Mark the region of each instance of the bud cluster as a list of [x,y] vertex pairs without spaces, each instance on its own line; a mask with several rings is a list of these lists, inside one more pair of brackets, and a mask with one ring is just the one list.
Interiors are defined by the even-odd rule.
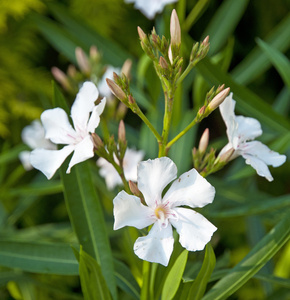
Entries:
[[198,42],[194,44],[190,55],[190,63],[193,67],[194,66],[207,55],[208,52],[210,47],[209,38],[209,36],[207,36],[203,41],[202,43],[198,43]]
[[206,176],[212,173],[216,172],[225,166],[229,162],[234,151],[234,149],[230,149],[221,156],[216,157],[214,148],[212,148],[207,152],[208,145],[209,139],[209,130],[206,128],[200,139],[199,145],[197,149],[194,147],[192,151],[192,155],[194,167],[202,176]]

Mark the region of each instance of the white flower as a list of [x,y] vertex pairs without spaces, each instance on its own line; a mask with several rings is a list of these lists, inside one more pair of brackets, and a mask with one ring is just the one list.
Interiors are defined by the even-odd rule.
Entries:
[[167,266],[173,249],[174,240],[172,230],[173,225],[179,234],[179,240],[182,246],[190,251],[202,250],[209,241],[217,228],[200,214],[191,209],[181,207],[179,206],[202,207],[212,202],[215,194],[215,189],[194,169],[185,173],[173,182],[171,186],[162,198],[162,193],[165,187],[173,180],[177,177],[177,167],[170,158],[163,157],[153,160],[149,160],[139,163],[137,172],[138,174],[138,186],[144,197],[147,206],[143,205],[138,197],[128,194],[123,190],[114,198],[114,218],[115,216],[114,231],[125,226],[133,226],[139,229],[153,225],[148,235],[137,239],[134,245],[134,252],[141,259],[162,264]]
[[[45,132],[43,127],[40,121],[38,120],[34,120],[31,124],[23,128],[21,136],[24,143],[30,147],[32,149],[41,148],[54,150],[57,149],[55,144],[51,143],[49,140],[45,138]],[[24,169],[28,171],[32,169],[33,167],[30,162],[30,157],[31,151],[23,151],[19,153],[19,158],[23,165]]]
[[246,163],[252,166],[260,176],[265,177],[268,181],[272,181],[273,179],[267,165],[272,165],[273,167],[277,167],[283,164],[286,160],[286,156],[270,150],[266,145],[258,141],[248,141],[254,139],[262,134],[261,125],[257,119],[241,116],[237,116],[234,114],[235,104],[237,102],[232,99],[233,94],[231,93],[219,107],[222,117],[223,118],[227,128],[227,134],[229,142],[221,151],[219,155],[220,156],[228,150],[233,148],[235,151],[230,159],[232,159],[240,155],[244,158]]
[[98,84],[98,89],[101,95],[108,98],[112,98],[112,94],[110,89],[107,84],[106,79],[107,78],[113,80],[113,73],[120,74],[121,70],[119,68],[115,68],[111,66],[108,66],[99,83]]
[[179,0],[125,0],[125,3],[135,3],[134,7],[137,9],[138,9],[149,19],[153,19],[157,13],[161,13],[163,10],[165,5],[177,2]]
[[[124,173],[126,180],[137,181],[137,166],[139,162],[143,159],[144,155],[144,151],[138,151],[131,149],[127,148],[123,160],[123,165]],[[115,186],[122,184],[122,181],[118,173],[111,163],[110,163],[102,157],[97,160],[97,164],[100,168],[99,172],[101,176],[105,178],[106,184],[109,190],[113,190]],[[117,161],[116,157],[115,159],[116,163]]]
[[74,152],[69,164],[67,171],[69,174],[72,166],[94,156],[94,146],[92,138],[90,134],[94,132],[100,121],[100,115],[102,114],[106,101],[105,97],[97,106],[94,102],[98,99],[99,93],[95,85],[91,82],[85,82],[77,95],[71,109],[71,117],[73,122],[74,128],[70,124],[67,114],[63,109],[59,108],[50,109],[43,112],[41,116],[41,120],[46,133],[45,137],[56,144],[66,144],[61,150],[48,150],[39,148],[32,151],[30,159],[32,166],[39,170],[49,179],[54,175],[56,171],[67,157],[73,152]]

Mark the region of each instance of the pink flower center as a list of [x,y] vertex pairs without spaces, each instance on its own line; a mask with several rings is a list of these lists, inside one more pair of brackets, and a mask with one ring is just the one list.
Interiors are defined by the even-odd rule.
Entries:
[[168,207],[168,203],[166,204],[161,204],[157,206],[156,207],[154,210],[154,214],[157,219],[159,222],[162,228],[166,228],[168,224],[168,219],[171,218],[177,219],[177,217],[174,210],[173,210]]

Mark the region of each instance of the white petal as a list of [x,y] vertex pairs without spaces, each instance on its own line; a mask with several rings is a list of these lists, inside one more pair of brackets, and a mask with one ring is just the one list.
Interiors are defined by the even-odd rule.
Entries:
[[75,130],[79,132],[82,131],[87,128],[87,125],[89,117],[90,112],[92,112],[95,106],[95,102],[98,98],[99,94],[98,90],[94,83],[88,81],[84,83],[80,89],[72,106],[71,111],[71,116],[74,124]]
[[64,161],[74,149],[74,145],[68,145],[70,146],[66,146],[60,150],[56,150],[36,149],[31,152],[30,161],[33,167],[39,170],[49,179],[54,175],[56,171],[61,165]]
[[249,142],[244,144],[241,153],[246,160],[245,162],[253,167],[257,172],[259,176],[265,177],[269,181],[273,181],[273,178],[267,166],[267,165],[271,165],[277,167],[283,164],[286,160],[286,156],[278,153],[271,150],[265,145],[258,141]]
[[236,116],[236,122],[238,123],[238,127],[237,131],[241,141],[245,141],[254,139],[262,134],[262,132],[261,125],[259,121],[253,118],[246,117],[242,116]]
[[183,206],[183,205],[192,207],[202,207],[212,202],[214,198],[215,194],[215,188],[204,178],[194,169],[193,169],[183,174],[177,179],[173,183],[167,192],[164,196],[162,202],[165,203],[170,202],[170,207]]
[[145,154],[143,151],[138,151],[131,149],[127,148],[127,149],[124,156],[123,163],[125,178],[128,180],[137,181],[137,168],[138,164],[143,158]]
[[113,211],[115,220],[114,226],[114,230],[119,229],[125,226],[132,226],[141,229],[150,225],[154,222],[155,219],[151,217],[154,213],[151,209],[143,205],[138,197],[128,194],[124,191],[120,191],[113,201],[114,207]]
[[190,209],[182,208],[175,208],[175,210],[178,215],[178,219],[170,219],[171,224],[175,227],[180,237],[179,240],[182,246],[188,250],[191,251],[203,250],[205,246],[210,240],[213,234],[217,229],[217,228],[204,217],[200,214]]
[[161,201],[161,195],[163,190],[172,180],[176,178],[177,174],[177,168],[173,161],[167,157],[161,157],[153,160],[149,160],[145,161],[139,163],[137,170],[138,178],[138,187],[144,196],[147,205],[152,207],[155,203]]
[[103,98],[100,103],[96,106],[94,108],[91,115],[89,120],[88,123],[87,127],[87,131],[93,133],[98,126],[100,121],[100,116],[102,113],[104,109],[106,102],[106,98]]
[[66,173],[70,173],[71,168],[76,164],[77,164],[86,160],[94,156],[94,147],[91,136],[89,134],[88,136],[84,138],[81,142],[75,145],[74,153],[70,162],[67,170]]
[[134,251],[137,256],[141,259],[151,262],[159,263],[165,266],[167,266],[171,255],[173,250],[174,239],[172,232],[172,228],[170,224],[165,228],[160,229],[158,223],[155,223],[147,236],[138,238],[134,245]]
[[41,118],[45,131],[45,138],[50,139],[53,143],[58,144],[73,144],[76,137],[76,133],[69,122],[68,117],[66,113],[63,109],[59,108],[56,108],[47,110],[42,113]]
[[233,119],[235,119],[235,113],[234,113],[236,101],[231,97],[233,97],[233,93],[230,93],[230,95],[226,97],[224,101],[219,105],[219,109],[222,117],[224,121],[228,128],[228,124],[232,122]]
[[106,184],[108,189],[110,190],[114,189],[115,186],[123,184],[121,178],[116,170],[113,165],[103,158],[102,157],[97,160],[97,164],[100,168],[99,172],[102,177],[105,178]]
[[26,171],[29,171],[33,169],[33,167],[30,162],[30,153],[32,152],[28,151],[23,151],[19,153],[19,158],[23,166]]

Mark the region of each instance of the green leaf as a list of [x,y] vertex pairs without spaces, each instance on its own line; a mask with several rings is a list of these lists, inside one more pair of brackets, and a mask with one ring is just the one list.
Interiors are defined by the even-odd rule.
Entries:
[[289,211],[284,213],[285,214],[282,220],[250,251],[247,256],[216,284],[212,288],[205,296],[202,300],[215,300],[226,299],[241,287],[261,269],[277,252],[290,238],[290,224]]
[[129,268],[123,263],[121,261],[115,260],[114,263],[116,271],[115,273],[117,284],[118,288],[119,287],[128,294],[130,294],[134,299],[138,300],[140,297],[140,288],[137,282],[133,276]]
[[219,67],[212,64],[209,59],[205,58],[196,66],[198,71],[210,85],[218,86],[218,85],[223,83],[227,86],[231,88],[231,92],[233,92],[233,97],[237,102],[237,108],[244,114],[255,118],[266,125],[273,130],[281,133],[285,133],[289,132],[290,128],[290,124],[289,120],[274,111],[273,111],[272,107],[247,88],[241,85],[236,82],[228,75],[222,71],[221,71]]
[[178,289],[186,264],[188,255],[188,251],[184,250],[179,256],[176,260],[174,264],[168,274],[164,283],[164,285],[162,291],[162,295],[161,299],[164,300],[168,300],[173,298]]
[[[255,47],[247,57],[238,65],[235,68],[231,73],[234,80],[238,83],[246,85],[250,83],[270,67],[270,62],[267,58],[266,54],[258,47]],[[290,33],[289,29],[290,25],[290,14],[288,14],[281,22],[277,27],[272,30],[268,36],[264,39],[267,44],[282,52],[288,50],[290,43]]]
[[259,46],[264,52],[273,65],[274,65],[281,76],[286,86],[287,85],[289,89],[290,87],[290,64],[288,58],[280,52],[260,39],[258,37],[257,42]]
[[117,295],[112,256],[104,218],[99,198],[94,187],[88,162],[83,162],[73,167],[70,174],[65,173],[66,168],[63,166],[60,168],[61,172],[61,178],[63,182],[65,199],[71,223],[79,241],[85,251],[94,258],[100,264],[104,277],[111,292],[115,300]]
[[25,271],[38,273],[66,275],[78,275],[78,264],[69,245],[57,243],[52,244],[48,243],[34,243],[0,240],[0,265],[11,268],[17,268]]
[[220,49],[226,42],[229,37],[233,32],[239,22],[245,11],[247,7],[249,0],[243,0],[237,1],[227,0],[222,2],[217,11],[202,35],[205,38],[208,34],[210,38],[210,48],[209,53],[214,53],[220,50]]
[[79,255],[79,270],[81,285],[84,297],[85,300],[107,300],[111,299],[110,293],[102,274],[100,266],[97,261],[85,252],[81,247]]
[[18,145],[17,147],[11,148],[6,151],[2,151],[2,152],[0,155],[0,165],[2,164],[6,164],[13,161],[19,160],[19,153],[26,150],[26,151],[30,149],[25,145]]
[[204,260],[201,268],[198,274],[191,287],[187,298],[188,300],[193,299],[197,300],[201,299],[205,292],[207,284],[215,267],[216,261],[215,255],[212,247],[210,243],[209,242],[206,246]]
[[55,81],[52,81],[53,95],[53,107],[60,107],[65,110],[68,115],[70,115],[70,110],[64,96],[63,95],[57,84],[56,85]]

